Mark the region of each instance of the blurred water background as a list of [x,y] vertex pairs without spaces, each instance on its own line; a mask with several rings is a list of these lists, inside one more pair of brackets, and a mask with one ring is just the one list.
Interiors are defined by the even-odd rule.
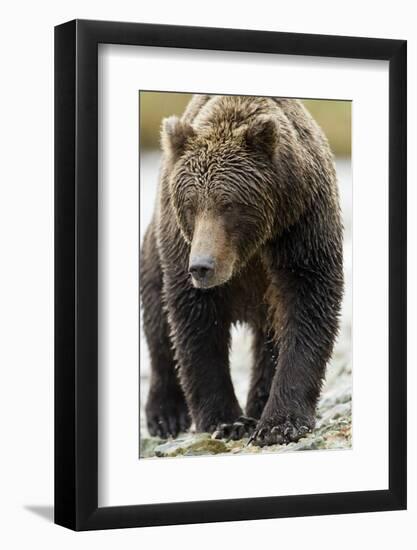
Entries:
[[[346,448],[351,446],[352,367],[351,362],[352,282],[352,188],[351,157],[351,101],[305,100],[305,105],[326,133],[335,158],[344,227],[344,256],[345,290],[341,319],[341,328],[332,358],[328,365],[325,384],[319,404],[317,428],[313,434],[297,443],[269,448],[265,452],[287,452],[293,450]],[[175,114],[180,115],[190,98],[189,94],[151,92],[140,92],[140,236],[141,240],[152,216],[161,157],[159,146],[159,131],[162,118]],[[220,442],[216,449],[212,445],[208,451],[196,436],[181,438],[167,444],[148,435],[144,410],[149,387],[150,365],[146,341],[143,332],[141,319],[140,342],[140,418],[141,456],[170,456],[233,452],[258,452],[259,448],[247,447],[234,443],[226,444]],[[251,333],[243,326],[233,329],[232,337],[231,370],[236,393],[240,403],[244,407],[248,389],[251,359]],[[194,450],[198,442],[198,453]]]

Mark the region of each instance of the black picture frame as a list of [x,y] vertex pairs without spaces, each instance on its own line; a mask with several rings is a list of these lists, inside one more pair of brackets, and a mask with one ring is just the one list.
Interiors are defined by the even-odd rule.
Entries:
[[[406,509],[406,44],[405,40],[395,40],[209,28],[204,28],[96,21],[74,20],[55,27],[55,523],[76,530],[84,530],[300,516]],[[103,43],[196,49],[380,60],[389,61],[389,488],[384,490],[191,502],[98,508],[98,352],[97,348],[98,322],[97,308],[98,244],[98,45]]]

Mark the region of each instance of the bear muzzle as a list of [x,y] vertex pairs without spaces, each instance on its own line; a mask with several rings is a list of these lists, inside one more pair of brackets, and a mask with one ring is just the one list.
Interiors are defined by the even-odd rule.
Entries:
[[232,276],[235,259],[235,255],[226,233],[222,218],[203,215],[196,219],[194,232],[191,245],[188,268],[193,286],[197,288],[211,288],[225,283]]
[[197,285],[202,287],[209,286],[213,278],[215,271],[215,264],[213,256],[195,256],[190,259],[189,270],[193,280]]

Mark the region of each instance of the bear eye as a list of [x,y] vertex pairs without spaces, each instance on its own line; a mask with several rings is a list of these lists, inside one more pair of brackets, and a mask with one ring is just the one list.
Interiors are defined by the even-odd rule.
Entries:
[[191,218],[193,214],[193,206],[190,204],[186,204],[188,205],[185,205],[184,209],[186,217]]
[[234,207],[232,203],[230,202],[228,202],[223,204],[222,209],[225,212],[230,212],[232,211]]

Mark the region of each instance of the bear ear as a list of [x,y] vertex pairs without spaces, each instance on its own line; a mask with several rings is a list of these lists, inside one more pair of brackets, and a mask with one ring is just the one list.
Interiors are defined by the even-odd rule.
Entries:
[[180,157],[184,151],[186,144],[195,134],[194,130],[190,124],[182,122],[177,116],[172,116],[162,120],[161,141],[163,151],[168,154],[171,155],[174,160]]
[[278,124],[273,118],[265,115],[261,115],[247,127],[245,135],[245,140],[248,146],[254,149],[266,152],[271,158],[274,156],[278,140]]

